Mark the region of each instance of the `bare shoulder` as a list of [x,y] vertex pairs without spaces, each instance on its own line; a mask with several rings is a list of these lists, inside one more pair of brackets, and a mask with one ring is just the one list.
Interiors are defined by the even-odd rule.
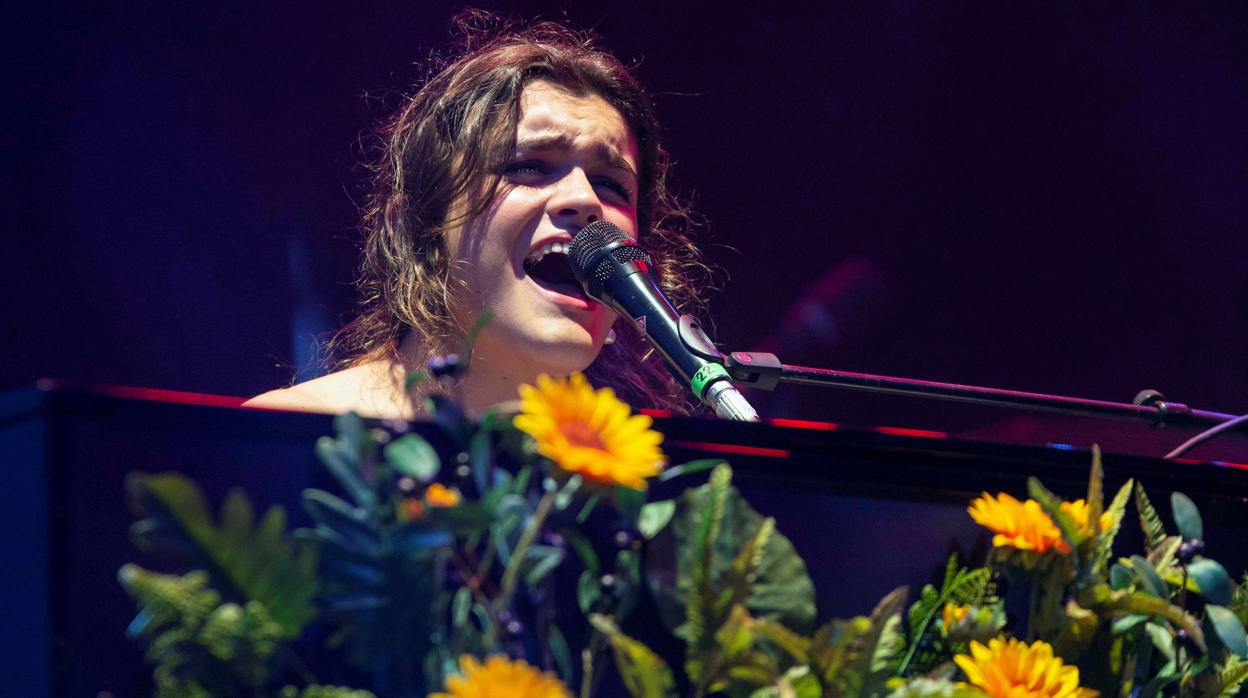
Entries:
[[396,386],[385,369],[373,364],[365,364],[336,372],[286,388],[274,390],[256,396],[244,403],[243,407],[265,409],[332,414],[354,411],[366,416],[397,417],[405,416],[405,403],[396,392]]

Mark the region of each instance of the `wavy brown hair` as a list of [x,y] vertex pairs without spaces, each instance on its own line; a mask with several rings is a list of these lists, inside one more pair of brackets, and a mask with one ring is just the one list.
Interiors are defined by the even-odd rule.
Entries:
[[[451,256],[444,241],[446,231],[463,220],[447,220],[453,201],[471,201],[466,219],[481,214],[500,184],[494,171],[513,152],[521,91],[533,80],[549,81],[579,94],[596,94],[618,110],[637,138],[639,153],[638,241],[653,257],[658,283],[671,302],[684,313],[702,307],[699,291],[710,287],[710,273],[691,237],[693,218],[667,187],[668,154],[659,144],[659,129],[649,98],[632,73],[613,56],[598,47],[593,36],[552,22],[520,24],[471,10],[454,19],[459,38],[449,55],[431,58],[427,80],[377,132],[377,155],[372,164],[372,189],[362,213],[364,248],[358,284],[362,294],[362,313],[333,339],[331,349],[348,366],[384,358],[397,358],[399,344],[407,333],[415,333],[428,354],[425,358],[457,349],[465,330],[457,325],[449,311]],[[687,390],[677,384],[629,323],[618,323],[618,341],[605,347],[586,373],[595,384],[608,385],[631,404],[688,413]]]

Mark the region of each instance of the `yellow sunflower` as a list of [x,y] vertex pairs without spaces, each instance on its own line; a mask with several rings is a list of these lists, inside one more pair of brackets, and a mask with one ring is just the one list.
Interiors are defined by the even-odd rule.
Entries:
[[989,641],[988,647],[976,642],[970,643],[971,655],[956,655],[954,660],[967,676],[969,682],[992,698],[1097,698],[1099,691],[1079,687],[1079,673],[1077,667],[1064,665],[1061,658],[1054,656],[1052,647],[1041,640],[1029,645],[1012,638],[1006,640],[996,638]]
[[586,481],[641,490],[646,489],[646,478],[659,474],[665,459],[659,447],[663,436],[650,428],[652,421],[649,416],[632,414],[628,405],[618,399],[611,388],[593,389],[581,374],[574,374],[567,380],[553,379],[544,375],[537,377],[536,386],[520,385],[521,413],[514,420],[515,427],[535,438],[538,452],[554,461],[563,471],[583,477]]
[[[1059,505],[1062,511],[1071,517],[1081,535],[1086,536],[1091,534],[1089,523],[1089,509],[1084,499],[1080,499],[1072,502],[1063,502]],[[1108,512],[1103,512],[1100,517],[1100,530],[1104,531],[1112,526],[1116,521],[1112,514]]]
[[985,492],[971,504],[967,511],[976,522],[994,532],[993,545],[1040,553],[1055,549],[1066,554],[1069,550],[1057,527],[1036,501],[1032,500],[1021,502],[1008,494],[1001,493],[994,497]]
[[522,660],[511,660],[504,656],[496,655],[488,657],[483,664],[474,657],[464,654],[459,659],[460,674],[448,677],[446,681],[446,693],[433,693],[428,698],[571,698],[571,694],[554,674],[539,671]]
[[950,603],[946,603],[942,612],[942,622],[946,628],[951,628],[956,624],[964,620],[972,610],[972,606],[968,605],[962,605]]

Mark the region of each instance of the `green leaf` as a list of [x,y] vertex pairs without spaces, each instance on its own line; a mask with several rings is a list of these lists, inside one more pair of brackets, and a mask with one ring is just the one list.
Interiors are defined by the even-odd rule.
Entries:
[[1115,563],[1110,569],[1109,580],[1111,588],[1115,590],[1119,590],[1127,588],[1131,583],[1134,578],[1131,569],[1120,563]]
[[578,578],[577,597],[579,607],[584,614],[589,614],[593,612],[602,595],[598,575],[590,570],[584,570]]
[[1206,615],[1212,623],[1218,637],[1228,650],[1242,659],[1248,659],[1248,638],[1245,634],[1245,629],[1233,612],[1219,605],[1210,604],[1206,606]]
[[1164,627],[1155,623],[1149,623],[1144,627],[1151,640],[1154,647],[1169,661],[1174,661],[1176,654],[1174,638],[1170,631]]
[[144,517],[134,528],[137,545],[151,552],[160,552],[157,541],[178,541],[173,547],[181,562],[205,569],[215,587],[231,600],[260,602],[280,625],[288,637],[295,637],[315,614],[312,599],[316,592],[316,550],[290,539],[285,536],[285,511],[279,506],[267,511],[258,527],[254,527],[254,514],[250,503],[240,490],[234,490],[227,497],[222,509],[222,524],[219,528],[213,521],[204,498],[192,481],[179,474],[134,474],[128,476],[126,483],[137,516]]
[[834,619],[823,626],[813,634],[809,650],[810,663],[825,687],[834,695],[859,695],[865,678],[855,673],[850,668],[851,663],[857,656],[862,638],[872,631],[869,618],[859,616],[848,620]]
[[409,432],[386,445],[383,450],[386,460],[396,472],[424,483],[431,482],[437,475],[440,469],[440,459],[434,448],[421,436]]
[[905,645],[900,632],[901,622],[901,612],[908,594],[908,587],[902,586],[892,591],[879,602],[869,618],[871,625],[871,632],[866,636],[859,664],[862,674],[881,686],[884,680],[893,674]]
[[561,563],[565,556],[565,550],[559,547],[534,544],[529,547],[521,564],[520,573],[524,575],[527,583],[531,586],[538,584],[545,576]]
[[588,498],[578,513],[576,519],[577,524],[584,524],[600,500],[602,496],[601,492],[593,492]]
[[354,412],[346,412],[334,417],[334,429],[344,447],[352,454],[358,457],[365,453],[371,441],[368,436],[367,429],[361,416]]
[[674,681],[670,670],[665,662],[644,644],[622,633],[612,618],[598,614],[591,614],[588,619],[593,627],[607,637],[612,649],[617,668],[626,688],[633,698],[663,698],[674,694]]
[[1169,599],[1167,586],[1155,569],[1147,560],[1142,557],[1135,555],[1130,558],[1136,577],[1142,582],[1144,591],[1162,599]]
[[286,686],[277,694],[277,698],[375,698],[375,694],[365,690],[346,687],[314,684],[305,687],[301,690],[293,686]]
[[1100,517],[1104,509],[1103,492],[1103,480],[1104,476],[1101,451],[1098,444],[1093,443],[1091,450],[1092,463],[1087,495],[1085,501],[1088,508],[1088,524],[1094,535],[1099,536],[1100,532]]
[[644,539],[648,540],[654,538],[671,520],[676,510],[676,502],[672,500],[663,500],[647,503],[642,507],[638,521],[638,529]]
[[1182,537],[1175,535],[1163,538],[1159,545],[1149,550],[1147,558],[1157,571],[1165,570],[1170,571],[1177,567],[1176,554],[1182,543]]
[[1199,512],[1193,501],[1181,492],[1174,492],[1171,496],[1171,506],[1173,515],[1180,534],[1185,540],[1195,540],[1203,538],[1203,526]]
[[684,464],[672,467],[665,470],[658,476],[658,481],[665,482],[681,476],[688,475],[711,469],[719,465],[727,463],[722,459],[711,458],[691,461]]
[[1078,543],[1077,528],[1073,520],[1060,508],[1061,500],[1051,492],[1035,477],[1028,477],[1028,492],[1031,498],[1037,501],[1059,530],[1063,539],[1069,547],[1071,551],[1069,558],[1073,567],[1077,579],[1083,580],[1085,576],[1084,569],[1087,561],[1081,559]]
[[1146,493],[1141,483],[1136,483],[1135,495],[1137,508],[1141,526],[1146,538],[1146,548],[1149,552],[1162,544],[1167,535],[1162,522]]
[[1221,564],[1211,559],[1199,557],[1187,565],[1188,574],[1196,583],[1202,595],[1210,602],[1222,606],[1227,605],[1232,601],[1233,584],[1229,575]]
[[1123,634],[1132,630],[1148,620],[1148,616],[1140,614],[1128,614],[1114,620],[1111,626],[1111,632],[1116,635]]
[[645,492],[624,487],[616,487],[612,492],[612,498],[617,510],[624,521],[636,521],[645,502]]
[[561,511],[567,508],[572,502],[576,494],[579,490],[583,482],[583,478],[578,474],[574,474],[567,480],[557,494],[554,503],[555,510]]
[[[699,595],[717,593],[738,554],[760,529],[764,520],[731,485],[731,469],[722,466],[714,471],[708,484],[687,490],[676,501],[676,510],[671,523],[647,548],[647,580],[659,605],[661,618],[671,631],[689,622],[686,632],[696,635],[697,626],[704,622],[716,623],[716,619],[702,618],[697,608],[710,608],[715,602]],[[762,547],[756,576],[745,600],[745,606],[754,617],[776,621],[798,632],[808,632],[815,618],[814,588],[805,564],[788,539],[778,532],[772,532]],[[675,584],[671,583],[671,570],[675,572]],[[714,625],[704,629],[713,633]]]
[[467,623],[472,604],[472,595],[471,591],[466,585],[456,590],[452,602],[452,627],[457,633]]
[[370,509],[376,505],[376,496],[372,489],[363,479],[360,472],[360,462],[357,453],[351,450],[342,440],[329,437],[321,437],[316,443],[315,449],[318,457],[344,489],[359,506]]
[[808,661],[808,651],[810,644],[810,640],[797,634],[780,624],[764,619],[754,619],[755,629],[759,636],[782,650],[791,657],[796,663],[805,665]]
[[565,682],[571,682],[574,672],[570,646],[556,623],[551,623],[547,626],[548,644],[553,659],[560,676]]
[[1165,600],[1145,593],[1124,591],[1110,591],[1107,586],[1102,584],[1082,590],[1079,597],[1079,605],[1092,610],[1101,616],[1128,613],[1143,614],[1164,619],[1173,625],[1186,630],[1192,640],[1203,652],[1207,651],[1203,631],[1199,622],[1183,609]]

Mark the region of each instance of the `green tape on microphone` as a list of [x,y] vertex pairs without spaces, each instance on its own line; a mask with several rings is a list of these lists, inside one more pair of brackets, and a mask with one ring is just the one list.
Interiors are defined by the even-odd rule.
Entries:
[[691,378],[691,387],[695,395],[702,399],[704,396],[704,389],[711,383],[722,378],[725,379],[731,379],[728,373],[722,365],[713,363],[708,363],[698,370]]

